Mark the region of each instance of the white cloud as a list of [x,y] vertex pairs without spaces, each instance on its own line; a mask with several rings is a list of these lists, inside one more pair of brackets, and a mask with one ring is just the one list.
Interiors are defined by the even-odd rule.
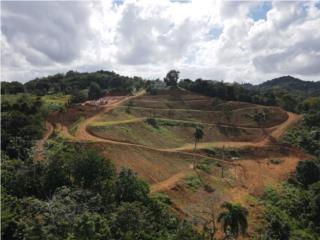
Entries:
[[291,74],[305,79],[320,80],[320,31],[320,11],[315,2],[273,2],[271,9],[267,9],[259,20],[255,21],[249,17],[252,10],[262,4],[258,2],[228,1],[195,1],[182,3],[168,1],[128,0],[121,4],[109,1],[93,2],[50,2],[24,3],[16,2],[3,4],[1,49],[2,65],[1,80],[13,80],[26,81],[38,76],[75,69],[81,71],[92,71],[101,69],[114,70],[127,75],[136,75],[151,78],[163,77],[168,69],[179,68],[182,77],[215,79],[229,81],[258,82],[285,74]]
[[253,56],[253,63],[255,67],[265,73],[286,74],[294,74],[306,77],[310,76],[315,77],[319,76],[320,72],[320,64],[319,60],[320,50],[320,32],[316,30],[320,27],[320,20],[319,15],[310,14],[311,9],[306,8],[299,3],[285,3],[275,4],[274,8],[269,12],[267,21],[260,22],[251,29],[250,35],[250,39]]

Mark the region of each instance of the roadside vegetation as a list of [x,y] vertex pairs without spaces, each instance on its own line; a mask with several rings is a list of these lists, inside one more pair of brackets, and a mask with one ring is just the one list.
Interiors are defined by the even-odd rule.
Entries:
[[60,93],[61,94],[47,95],[46,95],[41,98],[43,102],[44,107],[50,111],[60,111],[65,110],[67,106],[70,102],[70,95],[64,95]]
[[265,233],[261,234],[259,239],[280,239],[287,240],[291,239],[308,240],[317,239],[320,233],[320,161],[318,160],[299,161],[295,174],[291,177],[278,188],[273,188],[269,187],[266,191],[263,197],[263,201],[266,207],[265,214],[266,226]]
[[314,111],[305,114],[304,119],[299,125],[291,129],[289,129],[283,138],[283,143],[287,143],[306,150],[309,153],[316,156],[320,156],[320,108],[319,111]]
[[[260,236],[260,239],[309,240],[318,239],[320,232],[320,141],[320,120],[319,109],[315,108],[309,108],[305,113],[304,120],[298,126],[288,130],[283,138],[283,142],[300,148],[304,150],[315,157],[312,159],[301,159],[297,166],[294,174],[278,188],[268,188],[263,196],[263,200],[266,207],[265,215],[266,225],[266,232]],[[280,164],[275,158],[272,162],[274,164]]]

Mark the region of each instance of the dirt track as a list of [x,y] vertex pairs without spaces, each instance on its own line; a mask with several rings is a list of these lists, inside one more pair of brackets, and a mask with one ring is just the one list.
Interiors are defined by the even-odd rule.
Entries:
[[[131,146],[155,151],[166,152],[172,152],[200,158],[205,158],[242,168],[245,173],[246,169],[241,164],[223,160],[192,152],[194,145],[190,144],[177,148],[166,149],[153,147],[121,141],[117,141],[95,136],[88,131],[87,127],[101,117],[115,108],[120,106],[127,101],[139,97],[145,93],[141,92],[134,96],[126,97],[120,100],[115,101],[111,104],[106,104],[99,113],[81,122],[73,135],[69,134],[68,128],[60,123],[56,124],[56,128],[61,132],[64,137],[71,141],[97,142],[110,143],[108,144]],[[288,119],[283,123],[268,129],[270,129],[272,133],[263,140],[259,142],[227,142],[205,143],[198,143],[198,149],[212,147],[240,148],[249,146],[254,147],[260,147],[271,143],[269,139],[278,140],[287,128],[301,119],[301,116],[288,112]],[[161,182],[151,185],[151,192],[164,191],[173,188],[178,181],[185,177],[185,175],[191,170],[185,170],[187,171],[180,172]],[[47,140],[43,139],[44,143]]]
[[[271,134],[261,141],[257,142],[226,142],[204,143],[198,143],[198,148],[201,149],[210,147],[221,148],[225,147],[230,148],[235,148],[256,147],[260,147],[266,145],[270,143],[270,139],[276,140],[280,140],[279,139],[288,128],[296,123],[302,119],[302,116],[293,113],[287,112],[288,116],[288,120],[276,126],[269,128],[271,130]],[[193,148],[193,144],[188,144],[181,147],[173,149],[172,150],[182,151],[185,150],[189,150]]]
[[[139,147],[148,149],[169,152],[189,151],[194,149],[194,144],[188,144],[178,148],[165,149],[161,148],[150,147],[145,145],[131,143],[122,141],[118,141],[109,139],[96,136],[87,131],[87,126],[88,126],[97,119],[103,114],[108,112],[121,103],[119,102],[118,104],[111,106],[104,111],[100,114],[86,120],[80,125],[75,133],[74,139],[85,141],[105,142],[107,143],[125,145]],[[263,146],[270,143],[270,137],[277,140],[279,139],[286,129],[300,120],[301,116],[288,112],[288,119],[283,123],[268,129],[272,131],[269,137],[267,137],[263,140],[258,142],[227,142],[205,143],[198,143],[198,149],[206,148],[210,147],[223,148],[221,147],[239,148],[251,146],[252,147],[258,147]],[[136,120],[136,121],[141,121],[144,118],[140,118]],[[67,132],[66,132],[66,136],[71,135]],[[134,119],[131,121],[135,121]],[[66,131],[68,130],[65,128]]]
[[171,189],[176,186],[177,182],[181,180],[186,177],[189,172],[191,172],[191,170],[186,170],[178,173],[165,180],[155,184],[151,185],[150,191],[151,193],[158,192],[163,192],[169,189]]

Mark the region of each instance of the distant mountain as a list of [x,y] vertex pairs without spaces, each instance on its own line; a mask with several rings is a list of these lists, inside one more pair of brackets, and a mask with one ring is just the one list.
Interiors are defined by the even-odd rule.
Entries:
[[310,81],[306,81],[290,76],[283,76],[278,78],[277,78],[270,80],[269,80],[258,85],[245,84],[244,87],[248,89],[254,89],[258,90],[265,91],[271,90],[275,88],[280,88],[285,89],[289,91],[295,91],[302,92],[313,95],[320,94],[320,81],[316,82]]
[[295,78],[291,76],[281,76],[283,77],[276,78],[265,82],[259,85],[260,90],[261,89],[266,89],[276,87],[281,87],[285,89],[290,90],[306,91],[313,90],[316,88],[320,89],[320,82],[306,81],[300,80],[302,79]]

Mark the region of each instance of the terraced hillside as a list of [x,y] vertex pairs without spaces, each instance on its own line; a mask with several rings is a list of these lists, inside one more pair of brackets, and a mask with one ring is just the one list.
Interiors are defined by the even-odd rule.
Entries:
[[[146,95],[143,91],[135,96],[123,96],[108,104],[96,106],[76,106],[69,108],[66,112],[56,115],[51,122],[55,127],[56,132],[70,141],[79,143],[97,149],[105,156],[111,159],[117,168],[128,167],[134,170],[144,179],[151,184],[151,193],[161,192],[167,194],[172,202],[172,209],[182,217],[192,220],[204,218],[202,210],[213,204],[218,205],[224,201],[240,202],[250,210],[249,220],[259,224],[262,211],[254,200],[256,196],[260,194],[267,185],[275,185],[289,175],[304,154],[296,150],[277,144],[277,140],[288,127],[300,120],[300,116],[286,112],[280,108],[262,106],[241,102],[230,102],[204,96],[181,90],[160,92],[156,95]],[[203,128],[204,135],[194,151],[194,132],[196,127]],[[256,231],[257,224],[250,224],[249,233]],[[277,159],[281,164],[272,164],[272,159]],[[197,226],[197,220],[193,223]]]
[[[124,106],[120,106],[105,114],[98,118],[86,128],[93,135],[103,139],[132,143],[155,147],[170,148],[177,148],[194,142],[193,134],[195,127],[201,127],[205,133],[204,137],[202,141],[207,143],[222,142],[246,142],[261,141],[267,137],[273,131],[273,127],[278,125],[286,121],[288,117],[287,113],[279,108],[273,107],[264,107],[247,103],[235,102],[227,102],[221,101],[215,106],[215,99],[197,95],[183,91],[176,91],[170,94],[165,94],[153,96],[143,96],[129,101]],[[257,117],[261,115],[264,118],[258,122]]]

